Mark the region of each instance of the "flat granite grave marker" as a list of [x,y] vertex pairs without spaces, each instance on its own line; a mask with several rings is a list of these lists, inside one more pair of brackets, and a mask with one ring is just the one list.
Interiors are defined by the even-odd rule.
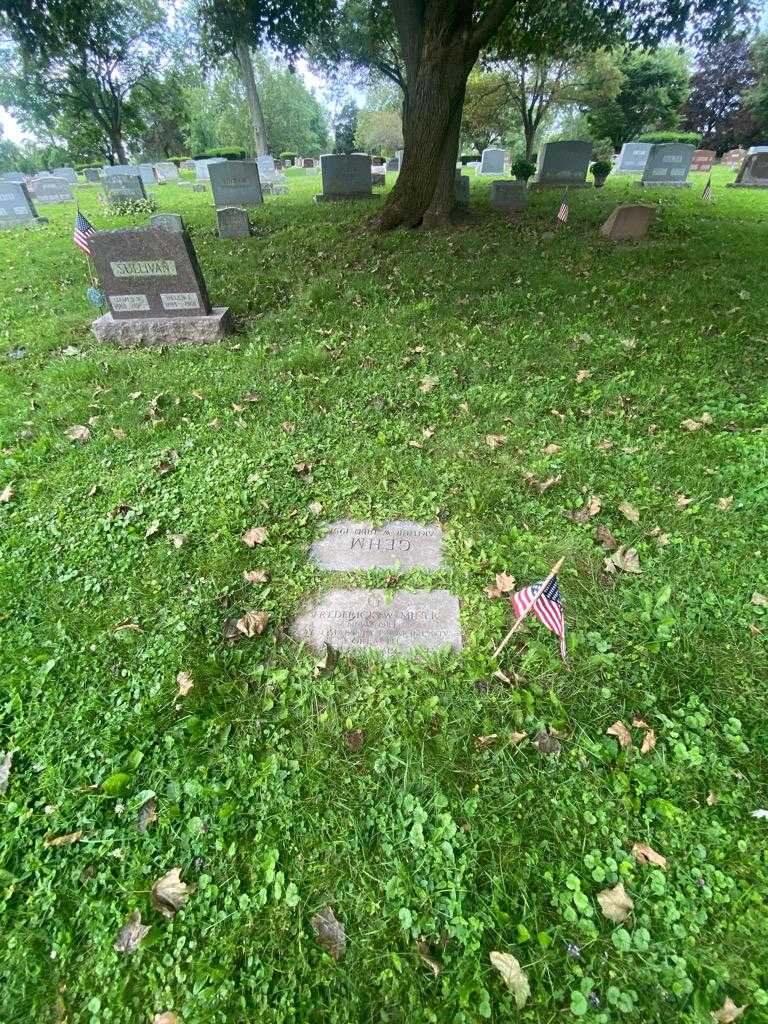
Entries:
[[667,187],[690,188],[692,184],[686,180],[695,150],[692,145],[680,143],[653,143],[639,184],[645,187]]
[[528,203],[528,190],[525,181],[498,180],[491,183],[490,202],[491,206],[503,212],[518,212],[524,209]]
[[756,146],[749,149],[739,170],[735,182],[730,183],[725,187],[734,188],[768,188],[768,146]]
[[75,198],[68,182],[61,178],[51,176],[35,179],[33,185],[34,198],[39,205],[45,205],[66,202],[74,202]]
[[317,202],[369,199],[372,197],[372,179],[370,157],[366,154],[352,153],[354,154],[323,154],[320,159],[323,193],[314,197]]
[[436,526],[424,526],[413,521],[395,520],[377,528],[368,523],[348,520],[340,520],[329,524],[323,537],[310,547],[310,557],[320,568],[342,571],[382,568],[404,572],[413,568],[436,570],[443,567],[442,545],[443,541],[442,530]]
[[57,177],[62,178],[71,184],[78,184],[78,180],[76,172],[73,167],[59,167],[54,169],[53,174]]
[[333,589],[301,608],[291,626],[291,634],[318,652],[327,645],[341,652],[376,651],[386,656],[404,656],[447,649],[458,651],[462,649],[458,599],[447,590],[406,592],[400,591],[390,595],[385,589]]
[[613,173],[620,174],[642,173],[644,169],[651,147],[651,143],[635,142],[627,142],[622,145]]
[[226,207],[217,207],[216,212],[217,228],[219,237],[223,239],[250,237],[251,232],[249,218],[245,208],[228,206]]
[[0,227],[4,228],[22,225],[33,225],[40,222],[28,189],[24,182],[15,182],[5,181],[0,184]]
[[229,327],[229,309],[224,307],[212,309],[192,242],[186,233],[153,228],[96,231],[89,239],[90,250],[110,311],[92,323],[92,330],[99,339],[113,341],[126,346],[138,344],[154,345],[179,343],[183,341],[204,342],[217,340]]
[[536,176],[532,184],[541,187],[552,187],[587,188],[592,186],[586,179],[592,154],[592,143],[588,141],[568,140],[545,143],[539,150]]
[[482,151],[480,165],[480,175],[487,175],[496,176],[504,174],[505,150],[497,148],[487,148]]
[[138,174],[126,173],[108,173],[101,178],[107,200],[114,198],[127,199],[146,199],[146,193],[142,180]]
[[183,232],[185,228],[182,216],[174,213],[158,213],[150,216],[149,227],[174,232]]
[[656,210],[656,207],[638,204],[622,204],[615,208],[601,227],[599,232],[606,238],[616,241],[641,239],[645,237]]
[[690,167],[690,171],[695,172],[710,172],[717,154],[714,150],[696,149],[694,152]]
[[263,199],[258,164],[254,161],[227,160],[211,164],[208,169],[215,207],[237,207],[258,205],[263,203]]

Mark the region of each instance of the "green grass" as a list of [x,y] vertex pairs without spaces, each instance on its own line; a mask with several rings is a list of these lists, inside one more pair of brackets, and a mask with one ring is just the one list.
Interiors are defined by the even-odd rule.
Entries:
[[[46,207],[47,227],[0,232],[3,303],[0,325],[0,490],[13,481],[13,500],[0,506],[0,749],[15,751],[0,833],[1,1021],[142,1022],[173,1008],[184,1022],[396,1022],[555,1021],[700,1022],[731,996],[751,1023],[768,1020],[766,822],[750,815],[766,805],[766,608],[750,603],[753,592],[767,593],[766,192],[726,190],[732,171],[715,171],[715,204],[702,203],[703,174],[688,192],[641,191],[625,177],[571,196],[571,222],[551,237],[559,191],[535,196],[527,213],[510,223],[488,208],[488,182],[472,179],[472,221],[455,233],[368,235],[360,225],[371,204],[314,205],[319,178],[291,172],[291,191],[254,212],[259,236],[239,243],[215,238],[210,197],[169,185],[157,189],[160,208],[186,217],[214,304],[232,306],[238,334],[216,347],[126,352],[98,345],[89,332],[86,261],[71,243],[72,207]],[[345,657],[325,676],[285,632],[302,595],[332,582],[306,560],[324,518],[441,520],[450,570],[407,577],[403,585],[449,586],[460,598],[465,650],[410,663]],[[556,641],[537,624],[500,657],[511,683],[496,679],[492,651],[511,621],[509,604],[484,594],[498,571],[535,581],[563,554],[571,669],[559,663]],[[616,202],[636,198],[660,206],[647,242],[614,247],[595,233]],[[174,866],[196,890],[172,921],[151,908],[150,885]],[[309,918],[329,903],[347,929],[347,956],[336,964],[315,940]],[[638,551],[643,575],[605,574],[596,523]],[[493,949],[514,954],[528,974],[533,994],[521,1012],[488,959]],[[271,613],[264,636],[230,646],[220,635],[223,621],[250,608]],[[659,736],[651,753],[620,749],[605,728],[641,716]],[[621,927],[603,918],[595,895],[621,880],[635,907]],[[132,956],[113,951],[117,930],[135,907],[152,929]],[[508,737],[545,728],[562,732],[558,758]],[[105,218],[94,189],[79,189],[82,209],[98,227],[131,225],[142,218]],[[631,844],[644,841],[668,858],[668,871],[634,864]],[[157,797],[158,822],[139,833],[135,814],[151,790]],[[603,511],[584,526],[567,517],[594,494]],[[251,552],[239,540],[249,526],[268,526],[268,542]],[[444,968],[436,978],[414,945],[421,935]],[[175,471],[162,477],[153,468],[170,449],[180,454]],[[50,848],[44,838],[83,830],[80,843]],[[65,430],[92,421],[91,441],[73,444]],[[195,679],[190,694],[177,700],[175,677],[183,669]],[[386,585],[385,571],[344,579],[344,583]],[[563,479],[540,495],[524,475]],[[363,729],[363,750],[350,751],[344,731]],[[707,412],[713,423],[691,433],[680,425]],[[242,581],[251,567],[270,572],[262,586]],[[636,526],[617,510],[623,500],[639,509]],[[496,733],[498,741],[479,750],[474,737]],[[309,476],[292,471],[297,460],[314,463]],[[485,434],[507,436],[493,451]]]

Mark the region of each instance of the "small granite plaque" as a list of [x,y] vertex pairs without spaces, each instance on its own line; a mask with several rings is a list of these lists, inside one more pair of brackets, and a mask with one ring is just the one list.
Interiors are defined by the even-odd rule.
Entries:
[[38,223],[38,217],[26,184],[22,182],[0,182],[0,227],[13,227],[19,225],[28,225]]
[[291,633],[298,640],[319,651],[326,645],[340,651],[348,652],[372,650],[387,656],[416,655],[419,651],[432,652],[447,649],[458,651],[462,649],[458,599],[447,590],[406,592],[401,590],[390,595],[384,589],[333,589],[301,609],[291,625]]
[[183,232],[185,228],[182,216],[174,213],[158,213],[150,216],[149,227],[174,232]]
[[216,216],[218,233],[220,238],[245,238],[250,237],[250,225],[247,210],[237,207],[223,207],[216,209]]
[[491,187],[490,200],[491,206],[503,212],[518,212],[524,209],[528,203],[528,191],[526,182],[500,179],[492,182]]
[[43,205],[54,204],[64,202],[73,202],[75,198],[71,190],[70,184],[65,179],[52,176],[35,179],[33,183],[34,197],[38,204]]
[[213,163],[209,165],[208,171],[216,207],[227,207],[260,205],[263,201],[258,164],[254,161],[226,160],[219,163]]
[[616,207],[601,227],[600,232],[602,236],[614,241],[637,240],[645,237],[656,211],[656,207],[639,204],[623,204]]
[[435,570],[443,567],[442,545],[443,537],[441,529],[436,526],[424,526],[411,521],[393,521],[377,529],[369,523],[340,520],[329,525],[322,539],[312,543],[309,556],[322,568],[333,570],[364,570],[380,568],[403,572],[415,568]]

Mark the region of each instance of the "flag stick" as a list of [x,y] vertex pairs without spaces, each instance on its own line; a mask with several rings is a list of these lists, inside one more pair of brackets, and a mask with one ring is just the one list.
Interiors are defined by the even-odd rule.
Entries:
[[518,617],[508,633],[493,653],[493,657],[496,658],[507,644],[515,632],[517,632],[520,626],[543,594],[549,584],[559,571],[565,561],[564,557],[559,559],[543,582],[537,593],[524,610]]

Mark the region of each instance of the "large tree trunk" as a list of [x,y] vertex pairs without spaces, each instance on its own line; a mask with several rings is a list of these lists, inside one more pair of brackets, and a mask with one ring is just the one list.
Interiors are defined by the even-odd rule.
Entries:
[[250,49],[247,42],[241,38],[236,40],[236,53],[246,94],[250,114],[256,156],[261,156],[269,154],[266,126],[255,79]]
[[468,75],[476,60],[480,49],[494,33],[512,7],[515,0],[493,0],[480,20],[474,18],[474,0],[389,0],[396,25],[406,67],[406,93],[403,122],[404,156],[397,182],[380,211],[372,218],[371,226],[383,230],[401,226],[439,227],[449,225],[456,205],[454,182],[462,111]]
[[113,152],[117,158],[118,164],[125,165],[128,163],[128,159],[125,148],[120,129],[118,126],[113,126],[110,132],[110,141]]

